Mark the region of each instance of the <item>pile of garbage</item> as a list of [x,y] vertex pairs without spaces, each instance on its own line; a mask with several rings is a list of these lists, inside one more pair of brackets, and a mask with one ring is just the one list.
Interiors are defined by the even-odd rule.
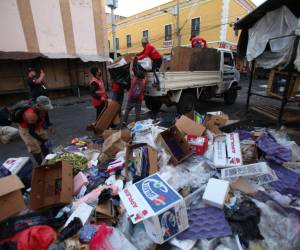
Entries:
[[97,140],[89,137],[75,138],[68,146],[55,148],[53,153],[48,155],[41,166],[35,168],[28,157],[10,158],[0,166],[0,249],[124,249],[128,250],[141,249],[205,249],[210,250],[273,249],[300,250],[300,147],[289,139],[284,129],[256,128],[249,130],[236,129],[226,134],[223,129],[236,122],[221,112],[212,112],[204,114],[191,112],[176,119],[176,123],[166,129],[150,119],[130,124],[126,130],[105,130]]

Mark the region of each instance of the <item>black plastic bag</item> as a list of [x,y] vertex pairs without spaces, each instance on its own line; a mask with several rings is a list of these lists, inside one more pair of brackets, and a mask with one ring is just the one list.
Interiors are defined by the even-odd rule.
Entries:
[[129,89],[130,87],[130,80],[131,82],[129,68],[130,68],[130,64],[126,64],[126,65],[120,67],[114,68],[112,68],[108,69],[112,80],[115,82],[119,83],[122,88],[125,89]]

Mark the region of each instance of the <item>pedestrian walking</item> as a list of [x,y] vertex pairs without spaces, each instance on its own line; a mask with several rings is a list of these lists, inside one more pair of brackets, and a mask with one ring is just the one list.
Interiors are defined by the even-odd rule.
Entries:
[[39,77],[37,77],[37,74],[35,69],[30,67],[27,71],[27,83],[29,87],[31,95],[32,100],[35,101],[40,96],[46,96],[47,88],[46,90],[45,77],[46,75],[42,68],[40,71]]

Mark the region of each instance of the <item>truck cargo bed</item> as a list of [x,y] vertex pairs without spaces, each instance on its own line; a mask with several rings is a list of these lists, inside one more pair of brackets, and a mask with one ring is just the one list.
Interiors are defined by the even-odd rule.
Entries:
[[169,90],[180,90],[184,89],[201,87],[217,85],[221,80],[221,71],[177,71],[179,72],[172,71],[167,72],[158,72],[157,74],[159,78],[160,82],[160,91],[152,87],[153,80],[154,74],[149,72],[147,75],[147,84],[145,93],[146,95],[157,96],[166,95]]

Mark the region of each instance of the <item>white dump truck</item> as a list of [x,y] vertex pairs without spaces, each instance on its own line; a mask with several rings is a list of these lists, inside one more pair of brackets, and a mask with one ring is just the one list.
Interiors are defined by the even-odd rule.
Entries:
[[166,104],[167,106],[176,105],[178,112],[183,113],[187,112],[193,109],[197,101],[206,100],[213,97],[217,97],[224,98],[225,104],[233,104],[237,97],[238,90],[240,89],[239,84],[240,75],[235,66],[234,54],[230,50],[216,49],[196,49],[179,47],[172,50],[171,56],[170,60],[164,61],[160,71],[156,73],[160,82],[159,87],[153,87],[154,77],[154,73],[147,73],[147,79],[148,83],[145,92],[145,101],[147,108],[153,111],[157,111],[161,108],[162,104]]

